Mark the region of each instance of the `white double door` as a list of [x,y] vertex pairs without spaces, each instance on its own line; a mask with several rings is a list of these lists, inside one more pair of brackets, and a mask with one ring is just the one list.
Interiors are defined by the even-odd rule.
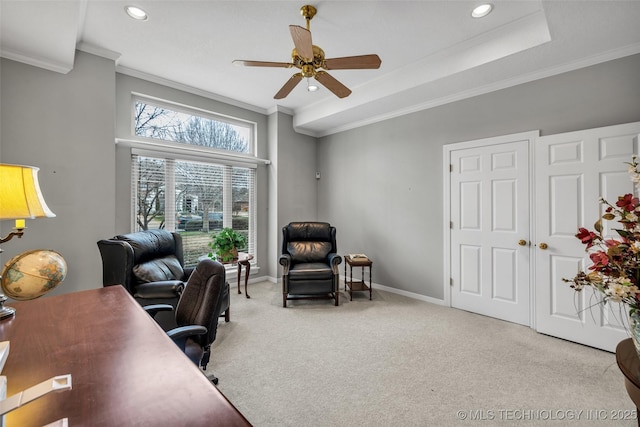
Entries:
[[[591,228],[601,214],[599,197],[615,201],[619,195],[634,191],[625,165],[638,150],[640,123],[635,123],[541,137],[532,133],[494,138],[460,145],[448,151],[452,167],[450,175],[450,269],[451,273],[450,300],[452,306],[533,327],[539,332],[610,351],[627,335],[624,325],[626,314],[616,303],[603,308],[597,303],[599,295],[588,292],[576,293],[562,278],[570,278],[588,266],[589,260],[582,244],[575,236],[579,227]],[[474,161],[482,171],[472,171]],[[533,174],[528,174],[532,164]]]
[[529,172],[529,146],[535,134],[521,134],[456,144],[450,152],[450,176],[451,306],[525,325],[530,324],[530,254],[528,249],[530,221]]

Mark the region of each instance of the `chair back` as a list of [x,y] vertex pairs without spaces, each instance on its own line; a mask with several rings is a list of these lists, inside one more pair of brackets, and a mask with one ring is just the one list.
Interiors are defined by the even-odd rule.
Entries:
[[109,239],[99,240],[97,244],[101,254],[103,263],[103,286],[122,284],[130,293],[135,294],[135,288],[138,284],[170,280],[186,280],[184,268],[183,247],[180,234],[160,229],[155,229],[119,235]]
[[226,281],[225,267],[219,262],[209,259],[201,260],[189,278],[176,308],[175,318],[178,326],[195,325],[207,327],[207,334],[191,337],[191,339],[203,347],[210,345],[215,340],[218,322],[218,318],[223,310],[223,292]]
[[328,253],[337,253],[336,234],[336,228],[325,222],[292,222],[283,228],[283,232],[282,253],[291,255],[293,263],[326,262]]
[[184,262],[183,257],[182,239],[179,233],[170,232],[163,229],[152,229],[143,231],[119,235],[114,237],[114,239],[127,242],[132,247],[134,255],[134,264],[141,264],[148,261],[165,257],[166,256],[172,256],[179,260],[181,266]]

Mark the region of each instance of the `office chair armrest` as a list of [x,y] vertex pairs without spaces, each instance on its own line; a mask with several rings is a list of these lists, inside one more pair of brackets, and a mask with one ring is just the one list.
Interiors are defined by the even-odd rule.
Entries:
[[207,333],[207,328],[203,326],[193,325],[186,326],[175,328],[168,331],[167,330],[167,334],[171,339],[176,340],[196,335],[202,335]]
[[155,316],[158,312],[165,311],[173,311],[173,306],[169,304],[154,304],[152,305],[145,306],[141,307],[152,317],[156,317]]

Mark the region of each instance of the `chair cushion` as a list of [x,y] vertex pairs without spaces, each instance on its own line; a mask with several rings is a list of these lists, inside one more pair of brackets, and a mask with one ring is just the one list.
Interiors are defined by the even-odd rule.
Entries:
[[289,280],[316,280],[331,279],[333,275],[331,267],[325,263],[297,263],[293,267],[289,272]]
[[176,253],[176,245],[173,234],[163,229],[154,229],[141,232],[137,232],[116,236],[115,239],[125,241],[132,247],[134,254],[133,264],[138,264],[153,259],[159,258]]
[[200,363],[204,354],[204,350],[202,345],[194,340],[192,336],[185,339],[184,346],[183,350],[187,357],[197,365],[200,365]]
[[175,255],[171,255],[141,263],[133,267],[133,273],[139,283],[144,283],[171,280],[181,280],[183,276],[183,268]]
[[293,241],[288,243],[287,251],[291,256],[294,263],[327,262],[327,256],[332,248],[331,242],[311,241]]
[[329,223],[323,222],[292,222],[287,226],[288,232],[288,241],[331,241],[331,227]]

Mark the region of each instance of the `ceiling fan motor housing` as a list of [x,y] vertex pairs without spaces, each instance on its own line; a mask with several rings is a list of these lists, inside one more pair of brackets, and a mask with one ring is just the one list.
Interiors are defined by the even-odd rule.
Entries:
[[296,48],[293,49],[291,54],[292,58],[293,65],[302,70],[304,65],[309,65],[315,68],[324,68],[325,55],[323,50],[319,46],[313,45],[313,57],[312,61],[307,61],[299,55]]

